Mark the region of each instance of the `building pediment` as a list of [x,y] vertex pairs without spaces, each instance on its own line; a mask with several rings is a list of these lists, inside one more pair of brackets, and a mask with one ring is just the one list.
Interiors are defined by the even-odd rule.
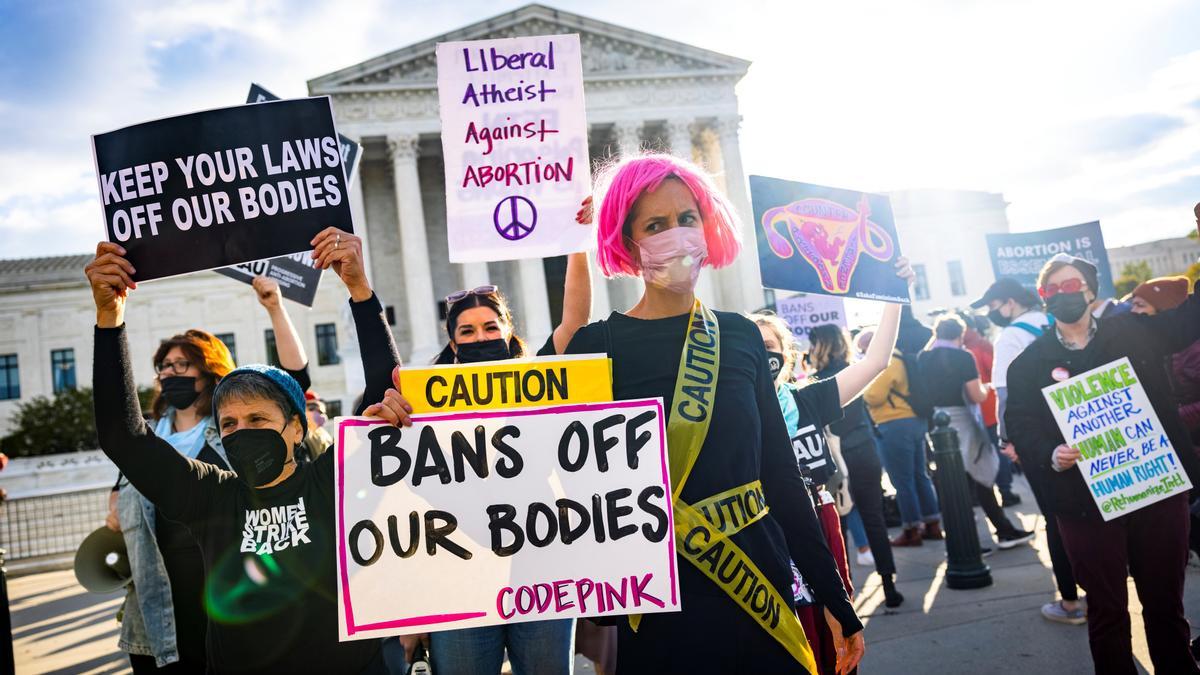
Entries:
[[584,77],[586,81],[682,77],[721,76],[739,79],[747,72],[748,61],[536,4],[532,4],[314,79],[307,84],[312,95],[396,90],[431,89],[436,87],[436,43],[444,42],[554,34],[579,33],[582,46]]

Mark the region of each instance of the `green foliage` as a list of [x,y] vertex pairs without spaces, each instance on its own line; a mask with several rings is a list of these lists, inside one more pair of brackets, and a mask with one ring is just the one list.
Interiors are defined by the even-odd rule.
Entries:
[[1198,280],[1200,280],[1200,262],[1196,262],[1191,264],[1183,274],[1188,277],[1194,287]]
[[93,396],[90,388],[64,390],[53,397],[39,396],[20,404],[12,422],[16,431],[0,440],[0,449],[14,458],[97,449],[98,445],[94,419]]
[[1123,298],[1134,290],[1142,281],[1132,276],[1123,275],[1114,282],[1115,294],[1118,299]]
[[[1147,261],[1143,260],[1132,263],[1128,263],[1122,268],[1118,282],[1119,283],[1122,279],[1129,278],[1134,280],[1134,286],[1130,287],[1129,291],[1138,284],[1147,280],[1153,277],[1152,269]],[[1118,290],[1118,295],[1123,295],[1119,287]]]
[[[93,395],[90,387],[63,391],[53,397],[39,396],[20,404],[12,420],[14,429],[11,434],[0,439],[0,450],[12,457],[25,457],[99,449],[95,425]],[[153,388],[145,387],[138,391],[143,411],[149,411],[148,405],[154,392]]]

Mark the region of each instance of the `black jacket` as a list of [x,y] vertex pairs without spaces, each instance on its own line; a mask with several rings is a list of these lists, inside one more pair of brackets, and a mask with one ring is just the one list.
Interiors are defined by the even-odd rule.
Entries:
[[1200,299],[1192,294],[1181,307],[1151,316],[1125,314],[1100,319],[1094,337],[1083,350],[1068,350],[1059,342],[1055,329],[1048,330],[1015,359],[1008,372],[1008,399],[1004,420],[1006,429],[1025,468],[1043,476],[1052,510],[1059,515],[1099,517],[1099,511],[1080,473],[1074,470],[1055,472],[1051,465],[1052,452],[1064,439],[1040,390],[1055,383],[1052,370],[1063,367],[1072,377],[1125,356],[1129,358],[1166,433],[1193,485],[1200,485],[1200,464],[1186,428],[1180,420],[1166,371],[1163,365],[1166,356],[1184,348],[1200,338]]

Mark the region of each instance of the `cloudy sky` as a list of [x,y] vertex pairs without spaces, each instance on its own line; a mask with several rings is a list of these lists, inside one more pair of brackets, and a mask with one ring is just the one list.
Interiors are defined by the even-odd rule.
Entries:
[[[743,116],[742,147],[746,171],[870,191],[912,188],[959,188],[1005,193],[1013,230],[1034,230],[1100,219],[1109,246],[1182,235],[1194,226],[1190,208],[1200,199],[1200,5],[1190,0],[1141,0],[1136,3],[1053,0],[910,0],[701,2],[677,0],[634,2],[557,0],[552,6],[754,61],[739,90]],[[90,2],[0,0],[0,258],[86,252],[104,234],[88,135],[151,119],[240,102],[253,79],[284,96],[303,96],[306,80],[524,4],[504,0],[304,2],[218,0]]]

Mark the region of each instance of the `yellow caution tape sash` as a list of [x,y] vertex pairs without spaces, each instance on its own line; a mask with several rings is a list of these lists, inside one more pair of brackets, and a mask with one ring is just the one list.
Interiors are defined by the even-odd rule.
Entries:
[[[810,673],[816,673],[815,658],[790,602],[781,596],[762,572],[730,537],[765,516],[768,511],[759,480],[707,497],[693,506],[681,501],[680,496],[706,438],[714,406],[720,358],[718,321],[715,314],[696,299],[690,314],[667,429],[670,473],[672,484],[674,525],[678,553],[709,578],[775,639]],[[629,616],[630,626],[637,631],[642,615]]]
[[538,406],[612,401],[611,360],[605,355],[572,355],[486,362],[477,364],[451,364],[414,368],[402,368],[399,372],[401,392],[413,407],[413,414],[437,412],[459,412],[475,410],[522,408]]

